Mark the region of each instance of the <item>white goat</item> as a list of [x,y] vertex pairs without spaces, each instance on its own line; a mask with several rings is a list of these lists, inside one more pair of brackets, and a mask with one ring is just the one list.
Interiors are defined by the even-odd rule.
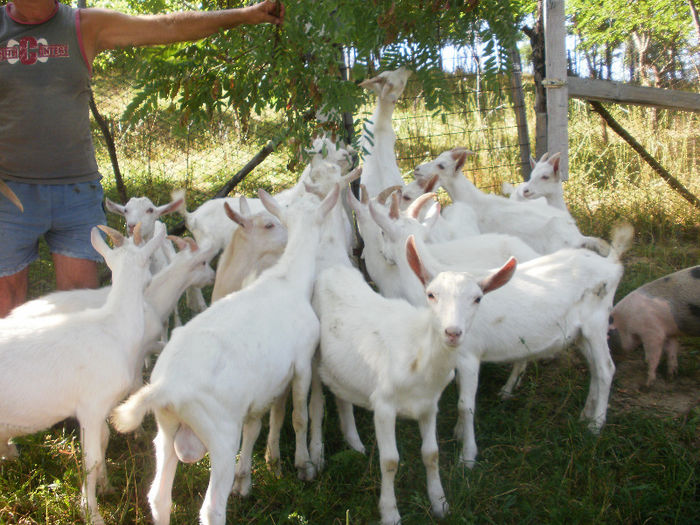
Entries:
[[[281,400],[291,381],[293,400],[293,422],[297,437],[295,463],[301,479],[311,479],[316,473],[309,459],[307,444],[307,397],[311,376],[311,360],[319,338],[319,323],[310,305],[321,222],[338,200],[337,188],[319,206],[317,197],[309,196],[298,200],[286,211],[264,192],[258,192],[269,211],[277,216],[288,229],[289,243],[279,262],[267,270],[249,286],[222,298],[185,326],[177,329],[161,354],[151,375],[151,382],[114,411],[113,420],[118,431],[131,431],[138,425],[148,410],[154,412],[159,427],[155,441],[157,468],[149,497],[155,524],[169,523],[172,485],[178,459],[188,462],[197,461],[208,450],[211,464],[210,482],[200,513],[201,522],[208,525],[225,523],[226,500],[236,477],[234,490],[245,495],[250,487],[250,469],[252,448],[260,429],[262,415]],[[237,466],[234,458],[241,443],[243,433],[240,457]]]
[[[513,236],[495,233],[468,236],[442,243],[427,243],[429,238],[425,228],[416,218],[422,205],[431,199],[433,194],[425,194],[417,199],[402,215],[398,212],[397,196],[394,195],[392,205],[387,215],[372,202],[369,202],[369,212],[376,225],[382,230],[380,257],[375,256],[367,265],[370,274],[376,273],[378,277],[375,281],[380,290],[398,294],[415,306],[422,306],[426,302],[421,284],[403,256],[403,248],[407,238],[411,235],[415,236],[417,244],[422,250],[424,260],[434,268],[444,270],[477,272],[497,266],[502,261],[512,256],[523,263],[541,256],[522,240]],[[511,396],[526,368],[526,362],[515,364],[511,373],[501,392],[501,397],[506,398]],[[359,216],[367,213],[356,200],[351,205]]]
[[539,198],[545,198],[548,205],[568,212],[568,208],[564,199],[562,181],[559,173],[560,151],[549,157],[545,152],[537,163],[531,156],[530,161],[532,169],[530,179],[521,185],[522,196],[526,199],[531,200],[535,200]]
[[[152,351],[160,349],[157,343],[163,325],[177,305],[177,301],[188,286],[205,286],[213,283],[215,274],[208,263],[214,255],[214,249],[205,247],[201,250],[193,240],[169,236],[169,239],[177,244],[180,250],[173,258],[171,262],[151,279],[144,292],[145,329],[142,344],[144,358]],[[105,304],[112,287],[108,286],[96,289],[85,289],[54,292],[22,304],[11,311],[7,318],[17,319],[78,312],[93,308],[100,308]],[[139,373],[135,385],[140,386],[142,379]]]
[[[466,273],[444,272],[433,277],[424,267],[413,243],[409,241],[406,247],[406,256],[411,267],[423,284],[429,306],[417,308],[402,300],[384,298],[372,291],[359,271],[344,265],[332,267],[322,272],[318,280],[316,293],[320,307],[321,333],[319,372],[323,381],[338,398],[374,411],[374,421],[382,478],[379,505],[382,525],[400,523],[393,483],[399,460],[395,434],[395,417],[407,417],[418,421],[423,442],[421,450],[427,476],[428,493],[433,514],[441,518],[449,510],[439,476],[436,419],[440,394],[453,377],[458,347],[466,339],[482,296],[507,282],[515,269],[515,259],[511,260],[498,271],[479,282]],[[318,431],[313,426],[321,424],[321,413],[312,415],[312,436]],[[310,459],[320,468],[323,458],[316,455]]]
[[461,170],[469,152],[463,148],[456,148],[442,153],[433,161],[415,167],[415,178],[423,178],[438,175],[442,186],[446,189],[453,201],[465,202],[473,208],[478,218],[478,226],[481,233],[496,232],[509,234],[519,237],[541,254],[551,253],[561,248],[574,247],[586,247],[604,255],[609,251],[609,245],[600,238],[583,236],[578,229],[573,218],[567,211],[548,206],[533,206],[528,203],[511,200],[499,195],[482,193],[462,174]]
[[[353,197],[349,197],[351,206],[355,213],[365,240],[364,257],[368,272],[379,289],[384,296],[405,298],[414,306],[424,305],[424,294],[413,272],[406,263],[403,253],[405,243],[409,235],[414,235],[419,242],[427,240],[428,229],[416,219],[422,206],[433,198],[434,194],[430,193],[420,197],[403,213],[399,212],[396,193],[392,197],[392,203],[388,215],[372,201],[366,198],[366,192],[362,191],[363,204]],[[441,243],[426,243],[423,257],[437,260],[444,267],[458,271],[471,271],[492,268],[511,255],[524,262],[540,255],[518,238],[501,234],[483,234]]]
[[[128,235],[132,235],[134,228],[137,224],[141,224],[141,235],[144,240],[150,240],[153,236],[156,222],[160,222],[160,217],[172,213],[183,203],[177,200],[157,207],[148,197],[133,197],[124,205],[115,203],[109,199],[105,198],[105,207],[108,211],[124,216]],[[170,261],[175,256],[175,251],[171,243],[165,241],[154,254],[150,264],[152,275],[160,272]],[[167,341],[169,327],[167,318],[163,324],[162,335],[163,341]],[[173,312],[174,325],[179,327],[182,323],[176,308]]]
[[[223,204],[228,203],[230,208],[234,210],[239,209],[239,197],[230,197],[210,199],[191,212],[186,211],[185,190],[178,190],[172,193],[173,202],[182,198],[182,202],[176,211],[183,216],[186,226],[199,244],[209,243],[220,251],[230,242],[238,224],[228,218]],[[323,160],[337,165],[341,169],[341,173],[347,173],[352,165],[353,161],[351,148],[335,142],[328,138],[323,137],[314,139],[310,151],[312,160],[302,173],[294,187],[284,190],[275,196],[276,200],[282,205],[287,205],[297,196],[304,193],[304,182],[323,184],[319,179],[323,177],[323,173],[312,169],[314,160]],[[258,199],[248,199],[248,203],[251,213],[257,213],[265,209]]]
[[100,308],[67,315],[51,315],[38,318],[0,320],[0,389],[3,393],[0,399],[0,457],[16,457],[16,448],[7,441],[14,436],[30,434],[46,428],[68,417],[76,417],[80,423],[84,462],[86,475],[82,490],[87,520],[100,525],[104,523],[98,511],[96,497],[96,484],[105,480],[104,457],[109,431],[105,420],[111,409],[127,394],[133,383],[144,327],[143,290],[150,275],[147,267],[151,256],[164,240],[165,228],[159,228],[151,241],[139,248],[113,229],[100,227],[111,235],[117,247],[110,250],[95,227],[91,233],[92,244],[103,257],[112,271],[113,286],[105,304]]
[[572,344],[576,344],[586,359],[591,376],[588,395],[581,417],[587,421],[592,432],[598,432],[605,423],[610,386],[615,369],[607,343],[608,320],[615,292],[623,271],[619,258],[630,245],[633,231],[630,225],[620,225],[613,230],[610,254],[605,258],[587,249],[564,249],[521,264],[509,284],[507,291],[496,292],[483,302],[475,318],[470,336],[460,348],[457,369],[460,388],[459,401],[459,419],[455,431],[464,440],[460,459],[469,466],[473,466],[477,453],[473,423],[480,362],[509,362],[539,359],[565,350]]
[[556,153],[550,157],[545,152],[537,163],[531,156],[530,161],[532,170],[529,180],[514,187],[509,183],[503,182],[502,192],[511,199],[536,203],[543,203],[568,212],[563,193],[562,181],[559,175],[559,165],[560,153]]
[[219,259],[216,274],[216,278],[211,298],[212,303],[234,291],[239,290],[251,282],[263,271],[276,263],[283,252],[287,242],[287,230],[276,217],[266,210],[251,214],[246,198],[241,196],[239,201],[240,213],[233,210],[226,201],[224,207],[228,218],[238,224],[238,228],[234,232],[231,240],[227,245]]
[[397,101],[404,90],[411,71],[401,67],[394,71],[384,71],[375,77],[361,81],[360,86],[372,91],[377,95],[377,104],[370,121],[365,125],[360,141],[361,146],[364,152],[362,182],[367,188],[371,197],[376,197],[381,191],[390,186],[395,185],[403,186],[404,184],[396,159],[395,146],[396,137],[392,123],[392,116]]
[[[128,235],[132,235],[136,225],[141,224],[140,232],[143,239],[147,241],[153,237],[156,223],[162,216],[175,212],[182,203],[176,200],[161,206],[157,206],[147,197],[133,197],[124,205],[120,205],[105,197],[105,208],[109,211],[124,217]],[[170,243],[163,243],[162,249],[155,253],[151,263],[151,270],[153,275],[165,267],[175,253]]]
[[[480,234],[477,217],[472,207],[462,202],[453,202],[441,210],[438,202],[421,215],[421,220],[434,220],[434,224],[428,235],[429,242],[443,242]],[[436,191],[439,185],[439,179],[437,175],[430,178],[419,178],[406,185],[401,191],[401,198],[400,202],[401,208],[404,210],[421,195],[431,192]]]

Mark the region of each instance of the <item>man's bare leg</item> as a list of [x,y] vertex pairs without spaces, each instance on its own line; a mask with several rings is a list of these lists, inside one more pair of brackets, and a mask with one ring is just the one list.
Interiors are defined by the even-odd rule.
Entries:
[[57,290],[67,290],[87,288],[97,288],[99,285],[97,263],[91,260],[74,258],[52,253],[54,263],[56,278],[56,286]]
[[5,317],[12,309],[26,301],[28,282],[28,267],[25,267],[24,269],[12,275],[0,277],[0,318]]

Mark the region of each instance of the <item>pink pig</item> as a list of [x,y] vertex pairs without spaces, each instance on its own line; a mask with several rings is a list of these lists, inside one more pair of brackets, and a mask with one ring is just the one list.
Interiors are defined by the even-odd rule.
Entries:
[[694,266],[673,273],[646,284],[633,291],[616,304],[610,316],[609,339],[611,347],[618,345],[625,351],[633,350],[640,344],[644,346],[645,359],[648,365],[647,386],[651,385],[656,378],[656,370],[664,350],[666,352],[668,374],[670,378],[677,372],[677,356],[679,345],[678,337],[682,335],[700,336],[700,266]]

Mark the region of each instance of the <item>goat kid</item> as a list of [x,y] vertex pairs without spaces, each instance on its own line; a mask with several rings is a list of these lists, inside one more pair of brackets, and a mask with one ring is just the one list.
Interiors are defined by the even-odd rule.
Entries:
[[[439,475],[436,424],[439,397],[445,386],[453,379],[458,346],[465,340],[483,295],[503,285],[510,279],[516,264],[514,259],[509,260],[502,268],[478,283],[467,273],[443,272],[434,276],[423,265],[412,238],[406,244],[406,258],[423,285],[428,307],[417,308],[402,300],[383,298],[370,288],[359,271],[346,265],[334,266],[321,273],[316,286],[321,322],[321,343],[319,348],[318,371],[322,380],[339,399],[374,411],[374,421],[382,476],[379,508],[383,525],[401,522],[394,490],[394,480],[399,460],[395,434],[395,417],[407,417],[418,421],[423,442],[421,450],[427,475],[428,493],[433,514],[442,518],[448,509]],[[321,414],[312,414],[312,436],[320,434]],[[322,464],[321,447],[312,447],[312,462],[320,468]],[[311,410],[318,410],[323,405],[317,403]],[[320,394],[312,392],[312,399]]]

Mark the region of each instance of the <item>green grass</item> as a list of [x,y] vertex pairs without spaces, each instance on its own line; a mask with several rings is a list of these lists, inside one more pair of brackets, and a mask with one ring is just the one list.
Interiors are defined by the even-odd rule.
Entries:
[[[619,376],[614,381],[607,424],[599,437],[591,435],[578,419],[588,388],[588,371],[574,352],[558,359],[531,365],[514,399],[503,401],[496,395],[510,372],[506,366],[483,365],[477,401],[478,464],[470,471],[457,462],[461,445],[451,436],[456,417],[456,387],[450,384],[442,397],[438,422],[441,474],[451,512],[443,524],[537,524],[541,523],[700,524],[700,405],[674,414],[651,406],[629,406],[619,401],[623,390],[634,398],[636,389]],[[648,281],[700,261],[700,214],[674,193],[608,130],[607,143],[598,117],[577,101],[570,105],[571,180],[566,186],[566,199],[583,233],[607,236],[614,222],[624,218],[635,226],[635,244],[625,259],[625,274],[618,290],[618,298]],[[368,450],[366,457],[348,449],[342,440],[331,395],[326,397],[328,413],[324,426],[326,467],[315,482],[297,481],[293,466],[293,432],[287,420],[282,435],[283,475],[278,479],[265,468],[263,456],[264,437],[259,439],[254,460],[253,491],[249,499],[229,498],[227,522],[257,524],[361,524],[377,522],[380,475],[371,414],[357,409],[358,428]],[[166,202],[172,189],[185,185],[191,193],[190,210],[209,196],[259,149],[276,120],[268,114],[250,123],[245,135],[228,116],[226,126],[213,126],[210,133],[192,130],[169,137],[147,123],[117,137],[130,194],[146,194],[159,204]],[[427,118],[419,100],[409,102],[396,111],[397,147],[403,171],[453,145],[463,145],[479,151],[466,172],[480,187],[494,192],[502,180],[518,180],[513,116],[495,91],[482,96],[481,109],[466,98],[459,111],[438,119]],[[75,434],[60,427],[18,439],[22,455],[16,463],[0,463],[0,524],[63,524],[80,522],[80,447]],[[114,491],[97,499],[108,524],[151,524],[146,495],[155,468],[151,440],[156,429],[149,416],[143,438],[112,434],[107,455],[109,474]],[[655,125],[647,109],[614,111],[625,127],[695,194],[700,194],[700,115],[665,112]],[[436,523],[429,513],[417,423],[399,420],[397,433],[401,462],[396,481],[399,508],[406,524]],[[207,459],[198,464],[179,467],[174,488],[173,524],[194,523],[209,479]],[[285,170],[292,164],[285,148],[268,159],[239,189],[250,195],[259,184],[274,190],[292,183],[298,173]],[[679,379],[669,385],[694,384],[700,391],[700,340],[687,338],[679,358]],[[32,267],[33,296],[51,290],[50,265],[46,255]],[[107,196],[118,198],[102,145],[97,145]],[[177,121],[177,116],[163,110],[163,121]],[[114,117],[118,109],[104,111]],[[641,352],[629,358],[641,360]]]

